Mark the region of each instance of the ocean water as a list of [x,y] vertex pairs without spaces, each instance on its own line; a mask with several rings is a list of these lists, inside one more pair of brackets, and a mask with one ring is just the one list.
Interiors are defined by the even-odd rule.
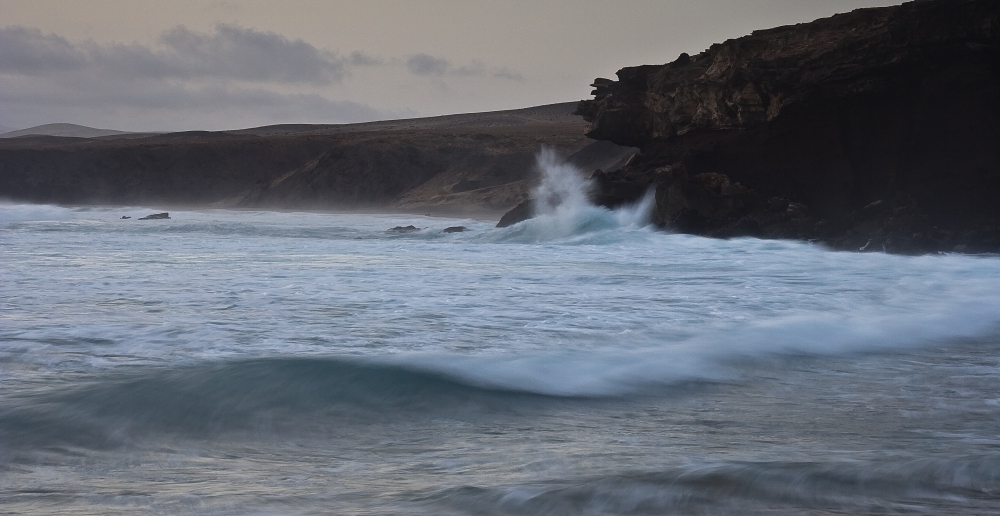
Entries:
[[[998,256],[937,255],[914,257],[838,252],[807,243],[750,239],[716,240],[654,231],[645,225],[646,204],[614,211],[589,206],[560,185],[558,163],[551,163],[544,216],[499,230],[490,222],[395,215],[172,210],[170,220],[137,221],[155,209],[0,204],[0,512],[23,514],[408,514],[425,515],[772,514],[996,514],[1000,509],[1000,264]],[[409,223],[424,229],[411,234],[385,231]],[[441,233],[452,225],[466,225],[466,233]]]

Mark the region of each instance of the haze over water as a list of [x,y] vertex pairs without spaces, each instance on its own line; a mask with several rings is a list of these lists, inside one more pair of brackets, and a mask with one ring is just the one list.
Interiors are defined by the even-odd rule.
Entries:
[[[206,211],[171,211],[172,221],[137,221],[149,208],[72,208],[6,204],[0,211],[0,508],[17,513],[132,514],[547,514],[996,513],[1000,508],[1000,260],[995,256],[938,255],[917,257],[836,252],[805,243],[748,239],[716,240],[657,232],[646,226],[646,205],[610,211],[588,205],[573,171],[549,159],[545,215],[502,230],[488,222],[392,215]],[[410,223],[426,229],[401,235],[385,229]],[[470,231],[445,235],[442,228],[464,224]]]

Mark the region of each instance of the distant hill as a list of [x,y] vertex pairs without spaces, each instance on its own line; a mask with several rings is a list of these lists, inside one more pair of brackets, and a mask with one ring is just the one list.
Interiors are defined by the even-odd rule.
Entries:
[[1,125],[0,126],[0,134],[2,134],[16,130],[13,128]]
[[48,136],[0,137],[0,197],[32,202],[82,204],[210,206],[220,208],[283,209],[372,209],[499,218],[502,214],[526,200],[537,181],[536,155],[542,147],[552,148],[588,174],[599,168],[607,173],[621,167],[636,150],[604,142],[593,142],[583,135],[587,124],[574,113],[576,101],[523,109],[341,125],[288,124],[230,131],[190,131],[144,136],[134,133],[88,138]]
[[1,133],[0,138],[12,138],[31,135],[68,137],[91,138],[117,135],[130,134],[128,132],[108,129],[98,129],[74,124],[64,123],[55,123],[37,126],[25,129]]
[[577,101],[500,111],[454,114],[450,115],[344,124],[283,124],[236,130],[223,131],[229,134],[266,136],[285,135],[325,135],[360,132],[409,130],[492,128],[524,126],[533,126],[549,124],[571,124],[580,122],[580,118],[572,114],[577,105]]

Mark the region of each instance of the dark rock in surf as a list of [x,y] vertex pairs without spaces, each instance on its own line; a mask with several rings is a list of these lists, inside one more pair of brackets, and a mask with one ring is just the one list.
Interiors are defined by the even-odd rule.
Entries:
[[170,219],[168,211],[167,212],[159,213],[151,214],[145,217],[142,217],[136,220],[151,220]]
[[995,252],[1000,240],[1000,155],[996,151],[1000,131],[1000,3],[989,0],[928,0],[881,8],[861,9],[808,23],[760,31],[713,46],[696,56],[682,55],[674,63],[623,68],[615,80],[595,79],[593,99],[581,102],[577,112],[591,123],[588,137],[640,148],[641,152],[617,171],[594,174],[596,203],[611,207],[638,199],[648,188],[656,188],[655,222],[666,228],[709,236],[728,237],[744,235],[815,240],[843,249],[908,253],[935,252]]
[[443,233],[458,233],[462,232],[467,231],[467,228],[463,226],[454,226],[452,227],[448,227],[443,230]]
[[498,228],[502,228],[510,226],[531,218],[535,216],[534,209],[534,201],[531,199],[524,201],[504,214],[501,218],[496,226]]
[[121,220],[131,219],[131,217],[129,216],[123,216],[122,215]]
[[420,229],[412,225],[406,226],[398,226],[388,229],[387,232],[392,233],[408,233],[420,231]]

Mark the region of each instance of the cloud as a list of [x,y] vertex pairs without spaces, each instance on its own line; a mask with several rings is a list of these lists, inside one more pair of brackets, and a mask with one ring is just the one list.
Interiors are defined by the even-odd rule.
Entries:
[[520,82],[524,82],[524,77],[518,72],[509,69],[505,67],[501,68],[493,71],[492,76],[498,78]]
[[358,66],[376,66],[384,64],[383,60],[372,56],[364,52],[358,51],[353,51],[349,56],[349,61],[351,65]]
[[382,58],[360,51],[340,54],[273,32],[220,23],[205,33],[181,25],[166,31],[150,43],[99,43],[92,40],[72,42],[61,36],[22,26],[0,27],[0,104],[3,124],[24,127],[52,122],[69,122],[131,130],[221,129],[275,123],[346,123],[416,115],[411,109],[379,110],[363,103],[331,98],[334,91],[357,90],[357,84],[343,84],[355,69],[358,76],[396,83],[400,75],[428,78],[432,96],[451,91],[446,81],[475,77],[478,81],[523,80],[516,71],[491,68],[479,60],[457,65],[442,57],[421,53],[402,58]]
[[450,70],[451,75],[464,76],[483,76],[486,72],[486,68],[484,64],[478,61],[474,61],[470,64],[456,67]]
[[438,76],[444,75],[449,70],[449,62],[445,59],[432,56],[424,53],[420,53],[411,56],[407,59],[406,64],[409,71],[417,75]]
[[523,82],[524,78],[521,74],[505,67],[489,71],[483,62],[475,60],[466,65],[453,66],[449,60],[423,53],[419,53],[409,57],[406,62],[406,66],[411,73],[422,76],[441,77],[446,75],[464,77],[484,77],[488,76],[508,80]]
[[[199,80],[207,79],[292,84],[327,85],[340,82],[348,75],[350,67],[386,65],[386,61],[361,51],[354,51],[344,56],[318,48],[300,39],[293,40],[277,33],[219,23],[210,33],[194,31],[182,25],[164,32],[153,45],[112,43],[100,44],[90,41],[74,44],[55,34],[44,34],[38,29],[16,26],[0,28],[0,74],[47,75],[85,70],[124,80],[158,79]],[[491,77],[522,81],[523,76],[506,68],[489,70],[483,62],[473,60],[470,64],[454,66],[448,59],[418,52],[405,60],[407,71],[420,76]]]
[[285,93],[258,87],[244,87],[222,84],[194,85],[181,82],[148,80],[126,84],[115,81],[84,79],[82,83],[69,85],[51,83],[39,86],[34,80],[26,79],[0,81],[0,104],[5,106],[5,124],[25,127],[55,121],[62,121],[132,130],[228,129],[278,123],[350,123],[414,115],[409,111],[386,112],[361,103],[344,100],[331,100],[314,93]]
[[0,73],[35,74],[76,69],[86,66],[87,54],[57,35],[44,35],[37,29],[14,26],[0,29]]
[[343,80],[349,60],[315,47],[301,40],[291,40],[279,34],[219,23],[213,33],[199,33],[180,25],[162,34],[156,45],[82,43],[75,46],[60,36],[42,34],[39,30],[17,26],[0,28],[0,73],[32,75],[40,75],[86,69],[119,78],[136,79],[148,78],[185,80],[211,78],[258,82],[325,85]]
[[167,50],[162,64],[193,77],[221,75],[241,80],[323,84],[341,80],[345,74],[345,60],[329,52],[323,51],[301,40],[292,40],[273,32],[265,32],[229,25],[221,24],[216,26],[214,34],[206,34],[192,31],[183,26],[179,26],[163,34],[159,40]]

